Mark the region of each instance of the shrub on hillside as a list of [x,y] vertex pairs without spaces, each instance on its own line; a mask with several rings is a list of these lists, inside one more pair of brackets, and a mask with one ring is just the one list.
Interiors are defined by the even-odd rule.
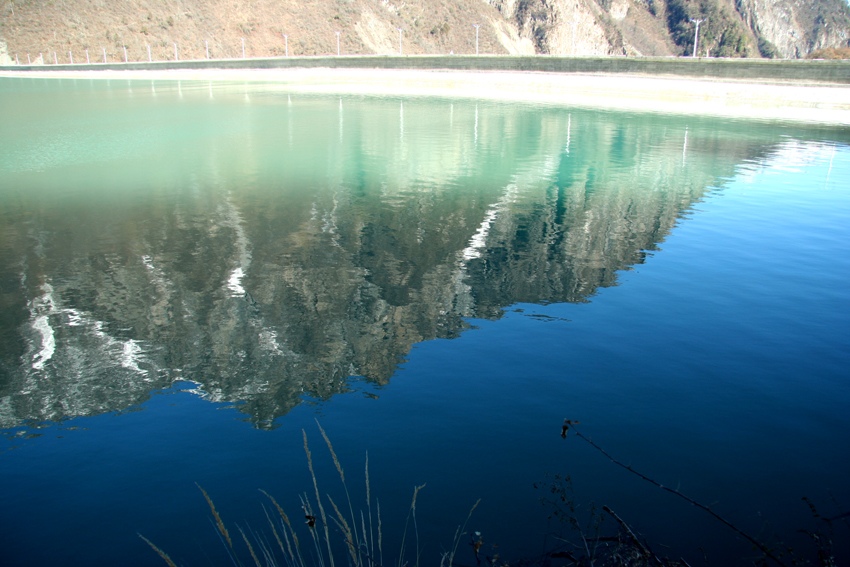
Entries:
[[840,48],[827,48],[814,51],[808,55],[807,59],[850,59],[850,47],[842,47]]
[[758,50],[762,57],[770,59],[781,58],[781,55],[778,50],[774,44],[763,37],[759,37],[758,42]]

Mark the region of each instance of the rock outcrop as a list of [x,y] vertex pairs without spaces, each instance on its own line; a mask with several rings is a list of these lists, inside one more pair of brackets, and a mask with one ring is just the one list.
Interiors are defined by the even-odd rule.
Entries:
[[788,58],[801,58],[816,50],[833,47],[847,47],[850,43],[850,19],[848,15],[847,4],[842,0],[812,0],[808,2],[793,2],[785,0],[738,0],[736,6],[747,24],[763,42],[768,42],[774,46],[779,57]]
[[487,0],[509,21],[513,23],[520,37],[531,41],[536,52],[557,55],[692,55],[695,35],[694,19],[704,21],[698,49],[699,56],[732,56],[801,58],[818,49],[847,46],[850,39],[850,13],[844,0],[816,0],[804,3],[784,0]]

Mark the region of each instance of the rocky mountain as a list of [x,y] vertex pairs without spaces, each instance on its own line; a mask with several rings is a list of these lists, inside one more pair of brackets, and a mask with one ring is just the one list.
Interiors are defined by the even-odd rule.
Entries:
[[332,54],[472,54],[548,54],[562,56],[616,55],[645,56],[694,55],[695,20],[701,21],[697,51],[700,56],[801,58],[824,48],[844,48],[850,45],[850,10],[845,0],[269,0],[131,0],[119,3],[100,0],[6,0],[0,9],[0,58],[7,63],[148,60],[257,57]]

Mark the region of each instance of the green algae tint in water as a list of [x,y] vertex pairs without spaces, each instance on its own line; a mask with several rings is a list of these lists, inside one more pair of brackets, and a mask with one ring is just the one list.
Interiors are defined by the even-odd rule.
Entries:
[[[346,472],[355,510],[365,507],[362,464],[368,450],[372,492],[382,503],[385,563],[395,563],[414,486],[426,483],[416,502],[422,564],[437,564],[474,502],[482,498],[466,529],[482,532],[484,553],[511,561],[555,550],[566,528],[541,504],[556,476],[569,477],[582,520],[594,504],[611,506],[662,555],[731,566],[758,557],[749,544],[703,512],[631,475],[576,438],[559,436],[563,418],[580,419],[582,431],[624,462],[689,495],[768,544],[781,539],[814,560],[814,547],[796,530],[820,528],[801,498],[809,497],[825,517],[848,510],[850,366],[850,153],[847,130],[448,100],[306,96],[270,85],[5,79],[0,82],[0,421],[5,434],[0,465],[0,546],[4,565],[153,564],[160,560],[136,533],[146,535],[181,565],[229,562],[195,482],[207,489],[225,520],[261,541],[271,539],[258,486],[272,493],[300,523],[299,493],[313,493],[300,430],[307,431],[322,486],[339,503],[344,497],[313,418],[326,428]],[[848,558],[846,525],[835,524],[839,558]],[[475,562],[467,534],[458,546],[458,564]]]

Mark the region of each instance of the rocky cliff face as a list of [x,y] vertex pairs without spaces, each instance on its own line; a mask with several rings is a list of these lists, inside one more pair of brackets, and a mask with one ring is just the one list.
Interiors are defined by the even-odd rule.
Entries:
[[786,0],[737,0],[736,5],[739,12],[750,29],[754,31],[759,38],[772,44],[781,58],[801,58],[816,50],[831,47],[845,47],[850,45],[850,19],[848,15],[847,4],[842,0],[812,0],[808,2],[794,2]]
[[512,22],[521,38],[527,38],[535,48],[535,53],[568,56],[593,55],[668,55],[675,48],[669,39],[663,19],[650,12],[650,4],[641,0],[581,0],[488,0],[508,21]]
[[850,39],[850,20],[846,3],[841,0],[816,0],[812,2],[796,2],[792,0],[488,0],[504,17],[515,25],[519,37],[527,39],[534,45],[536,53],[560,55],[693,55],[695,29],[692,20],[703,20],[698,54],[702,56],[761,56],[791,58],[804,57],[816,49],[847,46]]
[[[0,9],[0,62],[12,63],[43,62],[148,60],[226,58],[334,54],[471,54],[547,54],[565,56],[622,55],[693,55],[695,29],[691,19],[703,20],[698,49],[700,56],[803,57],[817,49],[850,45],[850,11],[844,0],[567,0],[333,0],[226,2],[219,0],[186,0],[175,4],[144,0],[108,4],[98,0],[72,0],[58,3],[45,0],[9,0]],[[8,54],[3,54],[3,43],[8,44]]]

